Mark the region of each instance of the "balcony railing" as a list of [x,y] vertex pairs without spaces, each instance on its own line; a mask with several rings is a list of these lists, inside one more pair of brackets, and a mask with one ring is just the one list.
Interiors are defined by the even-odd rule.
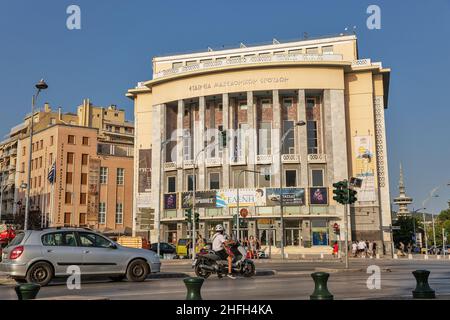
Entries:
[[273,156],[271,155],[257,155],[257,164],[271,164],[273,160]]
[[206,161],[206,166],[210,167],[217,166],[221,166],[223,162],[222,163],[222,158],[207,158]]
[[275,54],[277,55],[258,56],[246,57],[230,58],[222,60],[211,61],[165,70],[163,70],[154,74],[154,79],[185,73],[200,70],[210,69],[227,66],[228,66],[263,63],[278,62],[302,62],[325,61],[342,61],[343,59],[342,55],[338,54],[326,54],[322,55],[316,54]]
[[165,162],[164,165],[164,169],[165,171],[176,170],[177,168],[177,166],[175,162]]
[[193,168],[194,166],[194,160],[184,160],[183,165],[183,166],[185,169],[189,168]]
[[285,163],[300,163],[300,155],[296,154],[283,154],[282,157],[282,162]]
[[326,155],[327,154],[308,154],[308,162],[311,163],[326,163],[327,160]]

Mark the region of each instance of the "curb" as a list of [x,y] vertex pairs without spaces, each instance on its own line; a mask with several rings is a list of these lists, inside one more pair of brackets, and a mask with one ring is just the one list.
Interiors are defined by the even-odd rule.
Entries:
[[346,269],[328,268],[320,268],[320,267],[314,269],[314,272],[321,272],[334,273],[338,273],[355,272],[361,272],[364,270],[361,268]]
[[[195,277],[195,272],[174,272],[172,273],[162,273],[152,274],[147,277],[147,279],[174,279],[178,278]],[[269,276],[276,275],[277,271],[273,270],[263,269],[261,270],[257,270],[255,276]]]

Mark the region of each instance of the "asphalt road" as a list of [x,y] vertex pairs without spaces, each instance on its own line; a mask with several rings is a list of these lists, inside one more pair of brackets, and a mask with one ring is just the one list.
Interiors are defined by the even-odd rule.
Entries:
[[[202,290],[203,300],[220,300],[243,299],[247,300],[269,299],[308,299],[314,288],[314,284],[309,274],[317,268],[329,268],[330,274],[328,285],[330,292],[338,299],[373,299],[382,298],[393,299],[410,297],[416,283],[411,272],[418,269],[426,269],[431,271],[429,283],[440,298],[450,298],[450,261],[367,260],[351,260],[351,272],[342,272],[337,269],[343,267],[342,263],[322,262],[291,262],[287,263],[279,262],[257,262],[257,269],[271,269],[277,272],[272,276],[260,276],[249,279],[241,278],[234,280],[226,278],[220,279],[214,276],[205,281]],[[173,279],[149,279],[142,283],[130,283],[126,281],[116,283],[103,279],[90,279],[82,283],[81,290],[68,290],[63,279],[40,290],[38,298],[55,297],[68,295],[87,296],[99,296],[111,299],[132,300],[185,300],[186,290],[181,277]],[[370,274],[366,273],[368,265],[379,265],[381,272],[381,289],[368,290],[366,282]],[[193,271],[188,264],[178,265],[163,265],[162,272],[171,273],[175,272],[188,273]],[[2,285],[0,289],[0,300],[17,299],[12,285]]]

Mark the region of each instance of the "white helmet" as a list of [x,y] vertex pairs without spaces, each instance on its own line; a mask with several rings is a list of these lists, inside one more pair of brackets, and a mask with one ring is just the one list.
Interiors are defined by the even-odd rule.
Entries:
[[217,226],[216,224],[215,231],[218,232],[224,231],[224,227],[220,224],[218,224]]

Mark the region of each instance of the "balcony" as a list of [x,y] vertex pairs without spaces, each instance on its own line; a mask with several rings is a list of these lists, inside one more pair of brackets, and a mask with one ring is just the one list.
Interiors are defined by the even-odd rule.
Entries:
[[273,160],[273,156],[271,155],[257,155],[257,160],[256,158],[257,164],[271,164]]
[[283,154],[282,157],[282,163],[300,163],[300,155],[296,154]]
[[342,55],[338,54],[326,54],[322,55],[318,54],[275,54],[277,55],[260,56],[244,57],[230,58],[223,60],[210,61],[166,70],[163,70],[154,74],[154,79],[166,77],[201,70],[213,69],[228,66],[235,66],[249,64],[268,63],[291,62],[317,62],[328,61],[333,62],[342,61],[343,59]]
[[165,162],[164,165],[164,170],[167,171],[175,170],[177,169],[176,162]]
[[222,166],[223,160],[222,162],[222,158],[207,158],[206,161],[206,165],[207,167],[211,167]]
[[240,157],[232,157],[230,160],[230,165],[238,166],[241,165],[246,165],[247,163],[246,158],[242,156]]
[[194,168],[194,160],[184,160],[183,164],[183,168],[186,169],[190,169]]
[[308,154],[308,163],[326,163],[327,160],[326,155],[327,154]]

